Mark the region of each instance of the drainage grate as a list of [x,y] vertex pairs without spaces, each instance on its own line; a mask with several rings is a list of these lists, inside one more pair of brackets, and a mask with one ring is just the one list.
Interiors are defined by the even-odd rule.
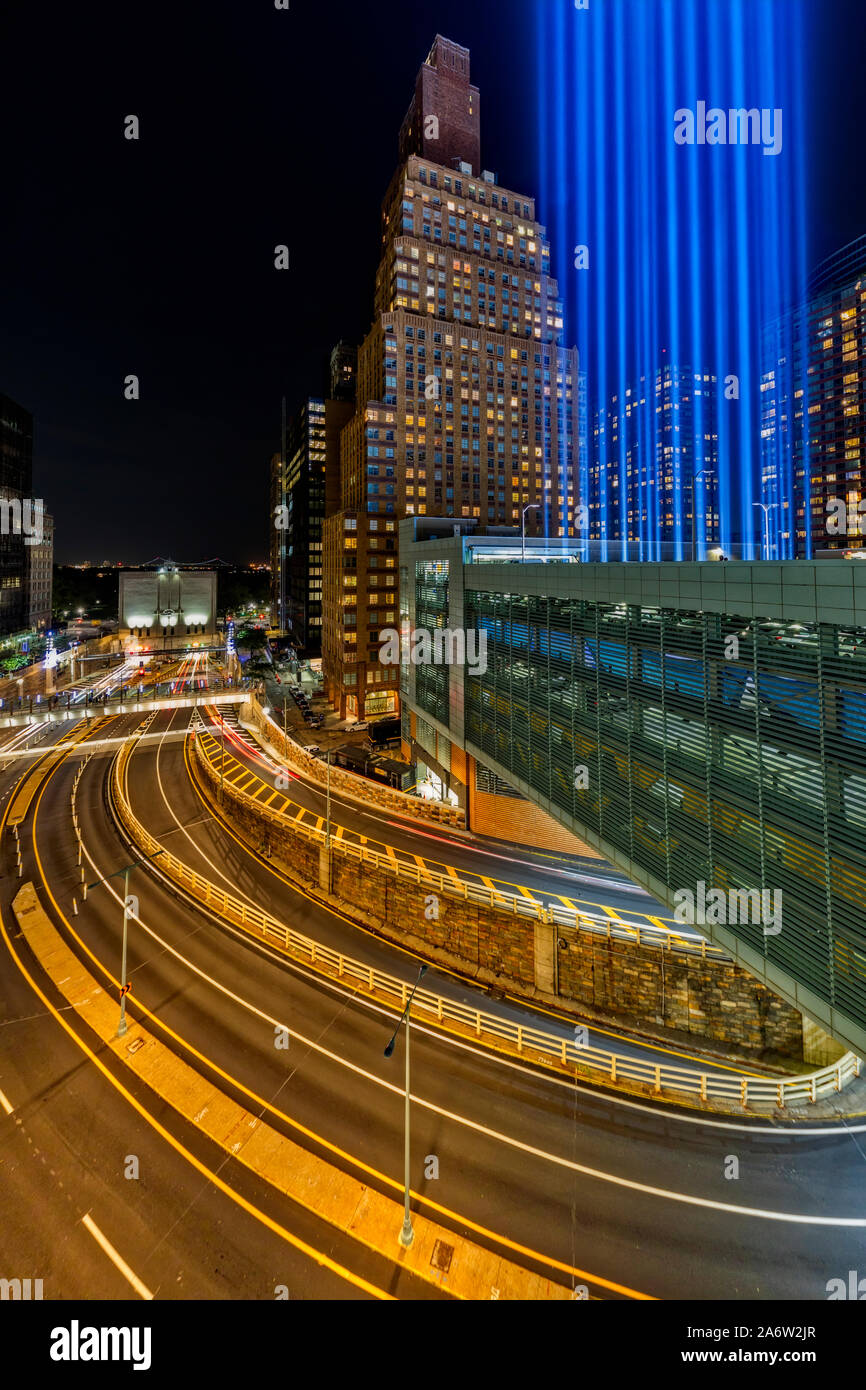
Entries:
[[446,1273],[449,1271],[454,1252],[454,1247],[438,1239],[435,1243],[431,1259],[431,1265],[440,1271]]

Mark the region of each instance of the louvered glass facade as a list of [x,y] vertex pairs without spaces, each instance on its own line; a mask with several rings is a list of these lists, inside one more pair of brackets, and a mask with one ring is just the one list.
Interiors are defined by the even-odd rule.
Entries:
[[[478,677],[452,671],[451,736],[471,755],[560,820],[673,909],[684,889],[780,893],[780,931],[769,931],[760,919],[696,924],[758,976],[857,1051],[866,1049],[866,567],[850,562],[678,566],[629,564],[499,563],[480,538],[414,545],[410,558],[472,546],[475,563],[450,564],[449,623],[487,632],[487,671]],[[423,713],[426,691],[418,682],[410,704]]]

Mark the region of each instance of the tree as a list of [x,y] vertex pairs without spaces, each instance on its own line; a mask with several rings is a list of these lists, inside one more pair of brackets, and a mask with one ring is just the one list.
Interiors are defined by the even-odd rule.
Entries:
[[264,650],[267,640],[265,630],[258,628],[245,627],[236,635],[236,647],[247,651],[252,655],[260,653]]

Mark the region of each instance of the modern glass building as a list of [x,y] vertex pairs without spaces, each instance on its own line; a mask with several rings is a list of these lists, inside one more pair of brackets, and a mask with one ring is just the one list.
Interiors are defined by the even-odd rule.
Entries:
[[766,328],[763,347],[765,366],[761,381],[762,492],[771,540],[770,558],[789,555],[808,556],[824,550],[854,550],[866,547],[866,234],[853,241],[819,265],[810,280],[807,302]]
[[[26,498],[32,502],[33,415],[6,395],[0,394],[0,501],[21,507]],[[6,517],[12,514],[4,508],[3,528],[0,532],[0,635],[27,631],[29,614],[27,545],[22,530],[8,523]]]
[[718,383],[716,377],[667,361],[648,376],[641,377],[594,411],[590,485],[588,490],[589,538],[610,542],[610,558],[621,553],[621,541],[640,543],[642,559],[662,559],[666,548],[674,546],[677,559],[705,559],[708,546],[717,544],[720,535],[718,504]]
[[[692,924],[849,1048],[866,1051],[866,566],[845,560],[698,564],[578,563],[569,542],[526,541],[527,563],[522,563],[520,537],[454,536],[428,518],[426,531],[404,522],[400,541],[402,602],[410,628],[437,625],[487,634],[486,670],[473,676],[461,665],[404,668],[405,732],[422,720],[446,747],[449,764],[474,762],[529,798],[676,911],[690,899],[699,906]],[[755,910],[759,899],[780,909],[770,916]]]
[[[281,629],[288,629],[296,649],[306,657],[320,657],[322,649],[323,579],[323,528],[326,515],[337,509],[339,484],[339,435],[354,410],[350,400],[308,398],[288,421],[285,438],[285,466],[279,454],[272,459],[271,487],[272,519],[278,507],[285,507],[285,527],[272,529],[272,620]],[[340,374],[339,360],[334,369]]]

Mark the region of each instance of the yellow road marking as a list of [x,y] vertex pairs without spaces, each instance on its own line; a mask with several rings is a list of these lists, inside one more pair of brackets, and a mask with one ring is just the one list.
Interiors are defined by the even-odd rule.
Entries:
[[[42,1003],[73,1041],[114,1087],[157,1133],[202,1175],[235,1203],[273,1232],[321,1266],[381,1300],[396,1301],[393,1295],[378,1288],[306,1243],[249,1202],[209,1169],[148,1112],[144,1106],[124,1087],[56,1009],[31,976],[13,948],[0,909],[0,934],[19,970]],[[61,911],[48,885],[36,842],[36,820],[44,791],[59,763],[49,771],[34,810],[33,847],[40,875],[48,895],[59,917],[82,947],[83,943]],[[0,838],[5,827],[9,809],[8,804],[0,821]],[[92,953],[84,947],[91,959],[96,960]],[[110,980],[111,975],[101,967]]]
[[505,900],[504,896],[493,881],[493,880],[486,876],[479,874],[478,877],[484,886],[494,893],[498,897]]
[[[134,1008],[201,1064],[248,1097],[264,1110],[281,1119],[294,1129],[360,1170],[372,1176],[395,1191],[403,1192],[403,1184],[382,1173],[302,1124],[254,1092],[203,1054],[149,1010],[140,999],[136,999]],[[507,1249],[540,1262],[563,1273],[637,1300],[654,1301],[654,1297],[579,1269],[505,1237],[440,1204],[423,1194],[412,1191],[411,1196],[414,1201]],[[83,941],[58,905],[45,876],[34,834],[33,847],[44,888],[58,916],[72,937],[101,973],[117,988],[120,983]],[[191,1162],[234,1200],[279,1233],[283,1230],[248,1203],[190,1155]],[[56,1013],[46,999],[46,1004],[74,1039],[123,1095],[126,1091],[103,1066],[99,1060]],[[162,1127],[129,1095],[130,1100],[159,1133],[163,1134]],[[186,1150],[166,1131],[164,1137],[186,1157]],[[0,911],[0,931],[9,946],[9,941]],[[38,994],[38,989],[16,957],[16,962]],[[302,1242],[286,1233],[288,1240],[305,1250]],[[392,1297],[370,1286],[366,1286],[379,1297]],[[355,1283],[360,1280],[347,1270],[345,1275]],[[328,1256],[317,1261],[332,1266]],[[333,1266],[336,1272],[340,1273],[340,1266]],[[283,877],[275,871],[275,877]],[[316,1258],[320,1252],[312,1252]],[[239,839],[242,848],[247,848]]]
[[620,915],[616,910],[605,904],[598,904],[607,915],[612,919],[620,922],[623,920]]
[[520,893],[527,899],[537,906],[541,905],[539,902],[528,889],[521,885],[517,885]]
[[235,1191],[184,1146],[122,1085],[94,1052],[79,1036],[53,1005],[31,976],[14,950],[0,910],[0,934],[20,972],[45,1007],[84,1054],[109,1082],[153,1129],[167,1143],[204,1177],[233,1202],[295,1248],[335,1274],[376,1297],[383,1300],[396,1301],[392,1295],[376,1287],[307,1244]]

